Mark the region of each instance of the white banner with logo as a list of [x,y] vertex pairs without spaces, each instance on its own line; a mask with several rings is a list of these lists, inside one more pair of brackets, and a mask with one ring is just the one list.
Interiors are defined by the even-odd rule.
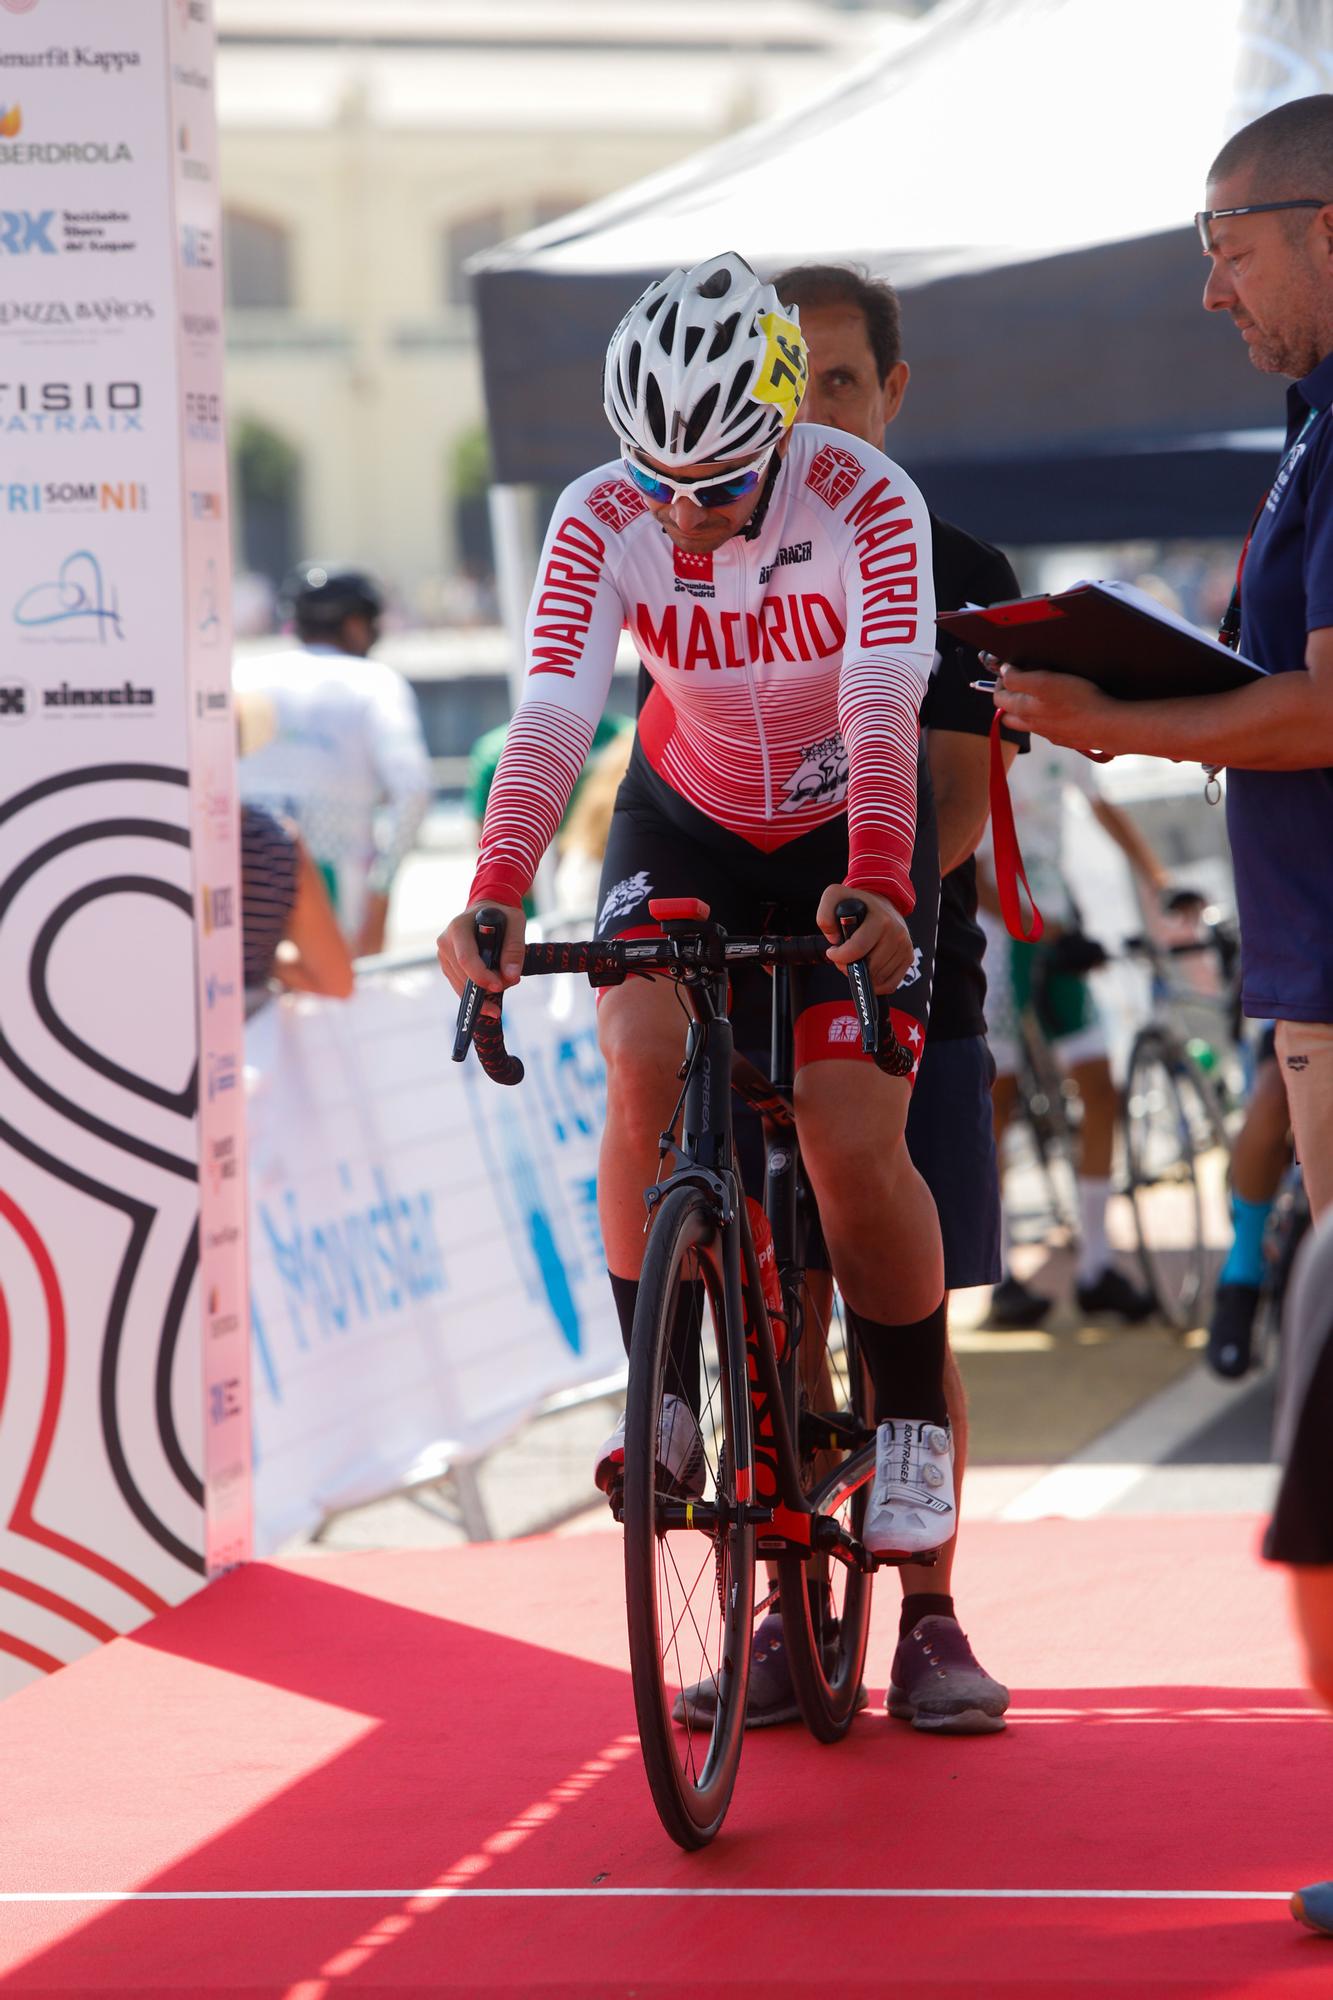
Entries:
[[251,1213],[256,1545],[261,1554],[335,1510],[395,1489],[429,1468],[489,1450],[551,1394],[609,1376],[625,1359],[606,1275],[595,1203],[597,1152],[605,1111],[605,1079],[587,982],[564,978],[525,981],[506,1001],[506,1037],[528,1067],[521,1085],[497,1088],[471,1057],[460,1067],[450,1061],[455,1005],[435,965],[369,976],[346,1003],[290,995],[266,1008],[248,1024],[246,1049]]
[[228,682],[227,534],[212,25],[204,0],[0,0],[0,1334],[0,1693],[55,1667],[181,1596],[249,1547],[237,845]]

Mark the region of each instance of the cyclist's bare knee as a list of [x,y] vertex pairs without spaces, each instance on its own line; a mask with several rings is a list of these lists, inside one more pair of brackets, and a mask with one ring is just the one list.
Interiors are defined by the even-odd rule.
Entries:
[[629,979],[625,985],[604,991],[598,1009],[599,1044],[608,1070],[608,1087],[614,1114],[632,1125],[661,1130],[679,1089],[677,1075],[684,1049],[685,1021],[670,982]]
[[803,1158],[817,1187],[882,1183],[887,1187],[907,1157],[903,1135],[911,1096],[908,1080],[887,1076],[868,1062],[833,1060],[806,1064],[797,1075],[794,1093]]

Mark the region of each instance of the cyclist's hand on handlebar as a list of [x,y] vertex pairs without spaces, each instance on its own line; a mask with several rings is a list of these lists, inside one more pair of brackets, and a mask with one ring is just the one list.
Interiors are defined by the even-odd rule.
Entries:
[[[493,898],[483,898],[453,919],[437,940],[437,953],[442,971],[456,993],[461,995],[469,978],[488,992],[501,993],[518,982],[522,972],[526,918],[522,908],[498,905]],[[484,963],[478,949],[475,931],[476,911],[486,907],[500,908],[506,921],[499,972],[491,971]]]
[[[904,919],[888,899],[860,887],[850,888],[845,884],[835,884],[826,889],[819,903],[816,919],[820,931],[833,942],[827,958],[842,968],[859,959],[867,959],[875,992],[888,994],[897,988],[914,962],[914,947]],[[866,916],[851,937],[842,942],[836,911],[838,903],[854,896],[865,907]]]

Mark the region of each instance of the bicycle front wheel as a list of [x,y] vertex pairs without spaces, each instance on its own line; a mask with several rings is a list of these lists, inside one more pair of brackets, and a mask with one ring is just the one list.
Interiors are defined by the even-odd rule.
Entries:
[[[682,1186],[665,1196],[653,1224],[641,1280],[632,1338],[626,1413],[623,1518],[628,1630],[634,1697],[643,1759],[654,1802],[666,1831],[685,1849],[701,1848],[717,1834],[729,1805],[739,1762],[748,1688],[754,1591],[754,1526],[738,1523],[734,1467],[750,1462],[743,1329],[727,1330],[720,1226],[710,1201],[697,1189]],[[682,1451],[683,1405],[698,1419],[699,1450]]]
[[1186,1052],[1159,1034],[1147,1030],[1136,1039],[1131,1054],[1125,1094],[1125,1157],[1143,1270],[1163,1316],[1179,1332],[1196,1326],[1205,1310],[1212,1263],[1206,1243],[1201,1168],[1206,1157],[1226,1144],[1219,1111]]

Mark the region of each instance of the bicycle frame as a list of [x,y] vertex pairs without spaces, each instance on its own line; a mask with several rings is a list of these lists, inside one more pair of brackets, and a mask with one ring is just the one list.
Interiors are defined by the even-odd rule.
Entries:
[[[821,1551],[868,1570],[878,1564],[819,1504],[826,1488],[843,1495],[866,1475],[872,1462],[872,1443],[865,1444],[863,1464],[844,1464],[810,1496],[802,1490],[799,1460],[788,1412],[797,1410],[796,1385],[803,1308],[798,1281],[805,1271],[798,1254],[800,1159],[791,1099],[792,1017],[789,971],[774,969],[771,1082],[735,1053],[732,1025],[726,1013],[726,970],[688,973],[678,982],[692,1016],[687,1044],[679,1153],[683,1163],[645,1194],[650,1211],[676,1186],[692,1185],[705,1191],[715,1204],[721,1241],[723,1284],[729,1325],[745,1329],[743,1364],[728,1342],[729,1391],[749,1406],[749,1462],[735,1466],[737,1503],[753,1510],[760,1555]],[[763,1208],[771,1231],[789,1335],[779,1356],[735,1156],[731,1092],[734,1084],[764,1120],[766,1165]],[[712,1525],[708,1509],[665,1503],[665,1519],[669,1525]]]

